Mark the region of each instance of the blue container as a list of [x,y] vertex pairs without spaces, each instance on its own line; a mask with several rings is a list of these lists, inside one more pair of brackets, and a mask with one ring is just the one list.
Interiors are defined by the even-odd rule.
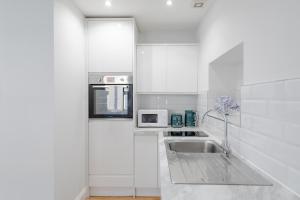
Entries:
[[197,117],[197,113],[195,111],[191,110],[186,110],[185,113],[185,126],[188,127],[195,127],[196,125]]
[[182,115],[180,114],[172,114],[171,117],[171,126],[174,128],[179,128],[183,127],[183,122]]

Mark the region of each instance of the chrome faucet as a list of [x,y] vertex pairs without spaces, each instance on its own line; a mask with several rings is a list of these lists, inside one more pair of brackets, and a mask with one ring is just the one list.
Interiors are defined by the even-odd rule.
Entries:
[[[227,158],[228,157],[229,157],[231,152],[230,147],[228,140],[228,114],[220,113],[223,118],[223,120],[213,116],[209,116],[218,120],[224,121],[224,145],[223,143],[224,152]],[[201,119],[202,125],[204,122],[205,117],[211,112],[215,110],[211,109],[206,112],[205,113],[202,117],[202,121]]]

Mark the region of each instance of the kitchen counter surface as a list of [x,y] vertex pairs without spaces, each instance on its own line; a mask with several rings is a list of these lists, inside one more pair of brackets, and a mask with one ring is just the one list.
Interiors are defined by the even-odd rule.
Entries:
[[[161,200],[198,200],[202,199],[209,200],[299,200],[300,198],[290,193],[284,188],[272,180],[273,186],[258,186],[216,185],[203,185],[181,184],[172,184],[170,176],[166,151],[164,140],[169,138],[165,137],[165,139],[161,131],[159,134],[159,147],[160,169],[161,193]],[[194,138],[198,140],[215,139],[210,137],[208,138]],[[173,139],[184,139],[182,138],[170,137]]]

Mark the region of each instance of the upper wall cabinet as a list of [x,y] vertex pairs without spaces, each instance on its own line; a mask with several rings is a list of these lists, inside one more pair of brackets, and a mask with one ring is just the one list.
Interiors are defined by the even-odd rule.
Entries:
[[193,93],[197,93],[197,87],[198,83],[197,79],[198,75],[198,46],[168,46],[167,57],[167,91],[173,93],[180,92]]
[[149,45],[145,46],[138,46],[137,51],[137,92],[165,92],[167,89],[167,79],[166,81],[167,75],[167,46],[156,46]]
[[89,19],[87,23],[88,33],[88,40],[87,38],[88,46],[88,66],[89,72],[132,72],[133,67],[134,51],[134,30],[135,28],[133,19]]
[[137,92],[142,93],[197,93],[198,61],[198,45],[139,45],[137,49]]

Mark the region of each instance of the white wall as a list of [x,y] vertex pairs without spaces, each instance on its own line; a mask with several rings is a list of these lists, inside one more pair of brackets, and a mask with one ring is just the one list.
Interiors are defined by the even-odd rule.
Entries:
[[216,0],[215,4],[209,10],[199,28],[198,35],[201,46],[199,81],[200,90],[206,90],[208,86],[208,64],[241,42],[244,42],[244,83],[247,84],[294,78],[300,77],[300,62],[297,58],[300,50],[300,40],[299,33],[300,29],[299,12],[300,1],[296,0],[288,0],[283,2],[280,0],[246,0],[242,1],[236,0],[230,0],[226,1]]
[[54,194],[53,135],[54,130],[53,123],[53,111],[54,107],[53,96],[53,0],[1,0],[0,6],[0,111],[0,180],[0,199],[21,200],[54,200]]
[[84,190],[87,185],[87,149],[87,103],[87,71],[85,65],[85,26],[83,16],[70,0],[55,0],[54,21],[55,73],[55,200],[74,200],[79,193]]
[[196,30],[184,31],[186,30],[174,30],[172,31],[168,30],[165,31],[152,31],[140,32],[139,37],[139,43],[196,43],[197,41],[197,37]]
[[[199,71],[200,104],[199,109],[202,113],[207,107],[207,99],[205,90],[209,89],[208,73],[211,62],[238,44],[243,43],[244,48],[243,81],[241,100],[242,102],[241,127],[230,126],[229,132],[230,142],[234,151],[253,163],[271,176],[289,190],[300,195],[300,161],[299,157],[300,151],[299,141],[300,123],[299,113],[300,109],[300,100],[299,96],[300,84],[300,70],[299,66],[300,62],[297,55],[300,49],[300,33],[299,10],[300,2],[296,0],[288,0],[284,2],[277,0],[246,0],[242,1],[236,0],[217,0],[211,8],[200,26],[198,35],[201,47]],[[219,137],[223,137],[222,124],[210,119],[207,123],[209,129]],[[282,199],[293,199],[286,190],[282,195]]]

